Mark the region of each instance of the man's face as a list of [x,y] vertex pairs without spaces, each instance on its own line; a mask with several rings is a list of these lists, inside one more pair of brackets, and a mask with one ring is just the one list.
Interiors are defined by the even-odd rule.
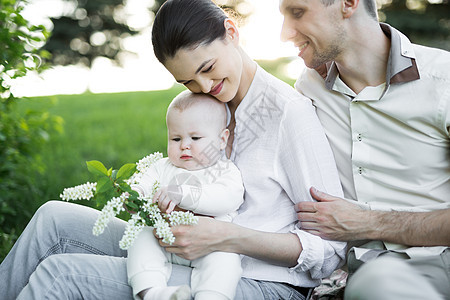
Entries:
[[316,68],[329,61],[336,60],[340,55],[346,42],[346,33],[343,27],[342,4],[341,0],[336,0],[333,4],[326,6],[319,0],[280,0],[280,11],[284,17],[283,25],[281,35],[282,40],[293,42],[299,51],[299,57],[301,57],[309,68]]

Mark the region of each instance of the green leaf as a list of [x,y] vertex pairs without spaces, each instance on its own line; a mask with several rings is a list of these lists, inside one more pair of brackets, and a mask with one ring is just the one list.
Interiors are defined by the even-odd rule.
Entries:
[[99,161],[95,160],[91,161],[88,161],[86,162],[88,170],[93,174],[95,175],[99,175],[108,176],[108,171],[104,165]]
[[134,204],[136,203],[130,202],[128,202],[126,203],[127,207],[128,207],[132,209],[138,210],[139,209],[138,205]]
[[133,191],[129,185],[128,184],[124,182],[120,182],[119,185],[120,190],[123,192],[128,192],[130,195]]
[[129,163],[122,166],[117,173],[116,179],[121,180],[127,179],[135,173],[136,169],[136,164],[134,163]]
[[113,168],[112,167],[108,170],[107,175],[110,176],[112,175]]
[[100,194],[105,192],[109,190],[114,188],[114,187],[111,180],[107,177],[101,177],[97,182],[96,190],[96,194]]

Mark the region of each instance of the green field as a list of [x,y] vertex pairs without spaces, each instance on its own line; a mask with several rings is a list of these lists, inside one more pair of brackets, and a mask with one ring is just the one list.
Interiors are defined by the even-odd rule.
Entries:
[[47,110],[53,115],[61,116],[64,120],[64,130],[62,134],[52,134],[42,153],[42,161],[45,166],[45,170],[38,180],[42,189],[42,199],[38,200],[37,206],[51,199],[58,199],[61,192],[64,188],[80,184],[92,179],[86,167],[85,162],[91,160],[100,160],[108,167],[118,168],[125,163],[134,162],[150,153],[157,151],[166,153],[166,137],[165,114],[167,106],[174,96],[181,91],[183,87],[178,87],[163,91],[105,94],[63,95],[28,99],[21,104],[25,107]]

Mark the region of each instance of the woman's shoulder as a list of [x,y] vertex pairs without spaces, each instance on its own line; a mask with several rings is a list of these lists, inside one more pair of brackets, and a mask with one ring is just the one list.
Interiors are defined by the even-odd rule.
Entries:
[[264,70],[262,67],[258,67],[259,79],[260,83],[264,90],[265,98],[269,101],[273,102],[276,106],[282,108],[285,112],[291,110],[291,108],[295,108],[300,109],[304,107],[312,106],[311,100],[300,93],[296,89],[285,82]]
[[258,69],[260,79],[263,83],[266,88],[266,93],[271,96],[269,97],[279,103],[291,104],[296,105],[307,104],[311,102],[308,98],[301,94],[292,86],[266,71],[260,66]]

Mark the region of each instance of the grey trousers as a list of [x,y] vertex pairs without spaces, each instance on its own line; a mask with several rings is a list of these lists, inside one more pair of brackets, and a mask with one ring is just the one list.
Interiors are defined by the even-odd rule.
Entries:
[[[349,279],[345,291],[345,300],[354,300],[358,299],[365,300],[401,300],[405,299],[436,300],[443,299],[450,300],[450,249],[448,248],[440,255],[431,256],[416,258],[410,258],[405,254],[387,252],[361,265]],[[351,251],[348,258],[349,263],[348,267],[351,269],[355,263],[354,259],[354,255]]]
[[[0,299],[36,299],[40,300],[47,299],[109,299],[132,300],[132,289],[128,284],[126,262],[126,251],[119,249],[118,242],[123,234],[126,223],[117,218],[110,222],[104,233],[99,236],[92,235],[92,228],[98,215],[98,211],[84,206],[58,201],[50,201],[39,208],[8,255],[0,265]],[[241,300],[265,299],[269,300],[278,299],[304,300],[305,298],[299,291],[283,283],[259,281],[244,278],[239,281],[235,299]],[[191,268],[175,264],[168,285],[190,284]]]

